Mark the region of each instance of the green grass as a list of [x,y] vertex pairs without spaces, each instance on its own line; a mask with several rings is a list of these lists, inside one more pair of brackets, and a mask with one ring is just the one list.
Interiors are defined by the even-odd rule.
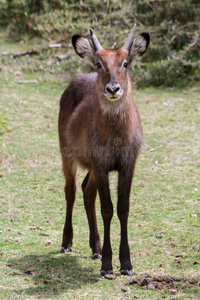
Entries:
[[[112,221],[111,236],[113,251],[113,262],[116,278],[112,281],[102,279],[99,274],[101,265],[99,261],[90,260],[91,253],[88,244],[88,226],[80,186],[85,174],[80,169],[78,177],[78,188],[73,220],[74,228],[74,237],[73,252],[69,255],[59,254],[65,214],[65,205],[63,188],[64,182],[61,170],[61,162],[58,145],[57,122],[60,96],[67,85],[70,72],[64,77],[56,77],[44,72],[33,73],[22,71],[20,64],[12,60],[8,63],[1,63],[0,84],[0,111],[8,120],[8,131],[1,136],[0,155],[0,299],[134,299],[134,295],[140,299],[200,299],[200,290],[198,286],[182,287],[173,295],[167,290],[156,291],[146,290],[134,285],[125,293],[121,289],[131,278],[120,276],[118,255],[119,239],[119,224],[116,213],[116,173],[112,174],[110,178],[115,214]],[[129,236],[132,261],[135,273],[133,277],[148,272],[152,274],[166,274],[183,278],[200,278],[200,265],[193,262],[200,261],[200,225],[199,164],[199,112],[200,90],[195,87],[178,90],[148,88],[143,90],[135,90],[135,97],[142,119],[145,141],[137,166],[132,191],[129,224]],[[96,205],[100,232],[102,237],[103,229],[98,200]],[[38,84],[19,84],[18,81],[25,80],[38,80]],[[180,262],[175,259],[176,254],[183,254]],[[0,52],[9,48],[5,44],[0,46]],[[14,44],[16,52],[22,46]]]

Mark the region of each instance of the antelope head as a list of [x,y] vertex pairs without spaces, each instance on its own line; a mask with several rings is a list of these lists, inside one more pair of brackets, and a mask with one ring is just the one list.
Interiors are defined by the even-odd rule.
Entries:
[[103,48],[100,43],[97,37],[92,29],[90,29],[90,33],[92,44],[90,43],[88,39],[82,36],[78,35],[74,35],[72,38],[72,43],[74,48],[76,52],[80,57],[85,59],[91,62],[95,68],[98,73],[98,90],[99,96],[103,95],[111,102],[119,100],[127,91],[128,73],[129,66],[138,58],[142,56],[146,51],[148,47],[150,41],[150,37],[148,33],[142,33],[134,39],[134,35],[136,27],[136,23],[132,29],[127,39],[124,44],[120,49],[114,50],[108,50]]

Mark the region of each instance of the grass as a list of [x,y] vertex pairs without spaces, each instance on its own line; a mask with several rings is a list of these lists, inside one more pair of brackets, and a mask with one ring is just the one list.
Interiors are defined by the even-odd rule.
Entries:
[[[80,186],[84,176],[83,172],[79,171],[77,197],[75,205],[73,222],[74,226],[74,239],[73,252],[69,255],[59,254],[65,211],[65,205],[63,188],[64,182],[61,170],[61,162],[58,145],[57,122],[60,95],[68,83],[69,73],[64,76],[56,77],[46,72],[32,72],[23,68],[29,59],[33,65],[36,58],[23,58],[16,61],[12,59],[3,63],[1,59],[0,86],[0,111],[8,120],[8,131],[1,136],[0,155],[0,299],[171,299],[200,299],[200,286],[183,286],[175,292],[166,290],[145,290],[141,287],[132,285],[126,293],[120,289],[131,279],[120,275],[118,257],[119,237],[119,224],[116,214],[116,173],[111,174],[110,181],[115,212],[111,230],[112,234],[113,262],[116,278],[112,282],[99,277],[100,262],[90,260],[91,253],[88,244],[88,228]],[[199,281],[200,271],[200,264],[193,264],[200,261],[200,225],[199,166],[198,154],[199,150],[199,88],[196,86],[183,89],[151,89],[135,90],[135,97],[142,119],[145,141],[137,166],[132,191],[129,224],[129,236],[132,261],[134,269],[134,277],[143,273],[166,274],[183,278],[195,278]],[[18,51],[22,49],[22,45],[1,43],[0,51]],[[103,229],[98,200],[97,211],[100,232],[102,237]],[[19,80],[39,80],[36,84],[19,84]],[[180,253],[182,258],[176,258]]]

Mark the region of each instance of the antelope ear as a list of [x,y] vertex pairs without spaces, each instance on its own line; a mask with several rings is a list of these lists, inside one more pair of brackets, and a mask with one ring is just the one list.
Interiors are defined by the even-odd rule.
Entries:
[[150,42],[150,35],[147,33],[142,33],[134,39],[133,43],[129,52],[129,54],[128,59],[130,63],[136,60],[144,54],[148,48],[148,46]]
[[74,48],[74,49],[78,55],[82,58],[87,60],[93,63],[95,62],[95,53],[93,48],[87,38],[84,37],[79,35],[75,35],[73,36],[72,37],[72,44]]

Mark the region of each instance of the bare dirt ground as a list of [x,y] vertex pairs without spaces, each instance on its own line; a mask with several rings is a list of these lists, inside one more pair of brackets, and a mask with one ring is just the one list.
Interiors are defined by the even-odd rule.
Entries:
[[146,273],[144,273],[139,276],[135,278],[134,278],[127,283],[126,286],[134,285],[138,285],[144,289],[153,290],[167,290],[172,294],[176,294],[177,291],[181,289],[188,289],[194,287],[194,286],[200,289],[200,282],[195,279],[191,278],[181,278],[168,275],[153,275]]

